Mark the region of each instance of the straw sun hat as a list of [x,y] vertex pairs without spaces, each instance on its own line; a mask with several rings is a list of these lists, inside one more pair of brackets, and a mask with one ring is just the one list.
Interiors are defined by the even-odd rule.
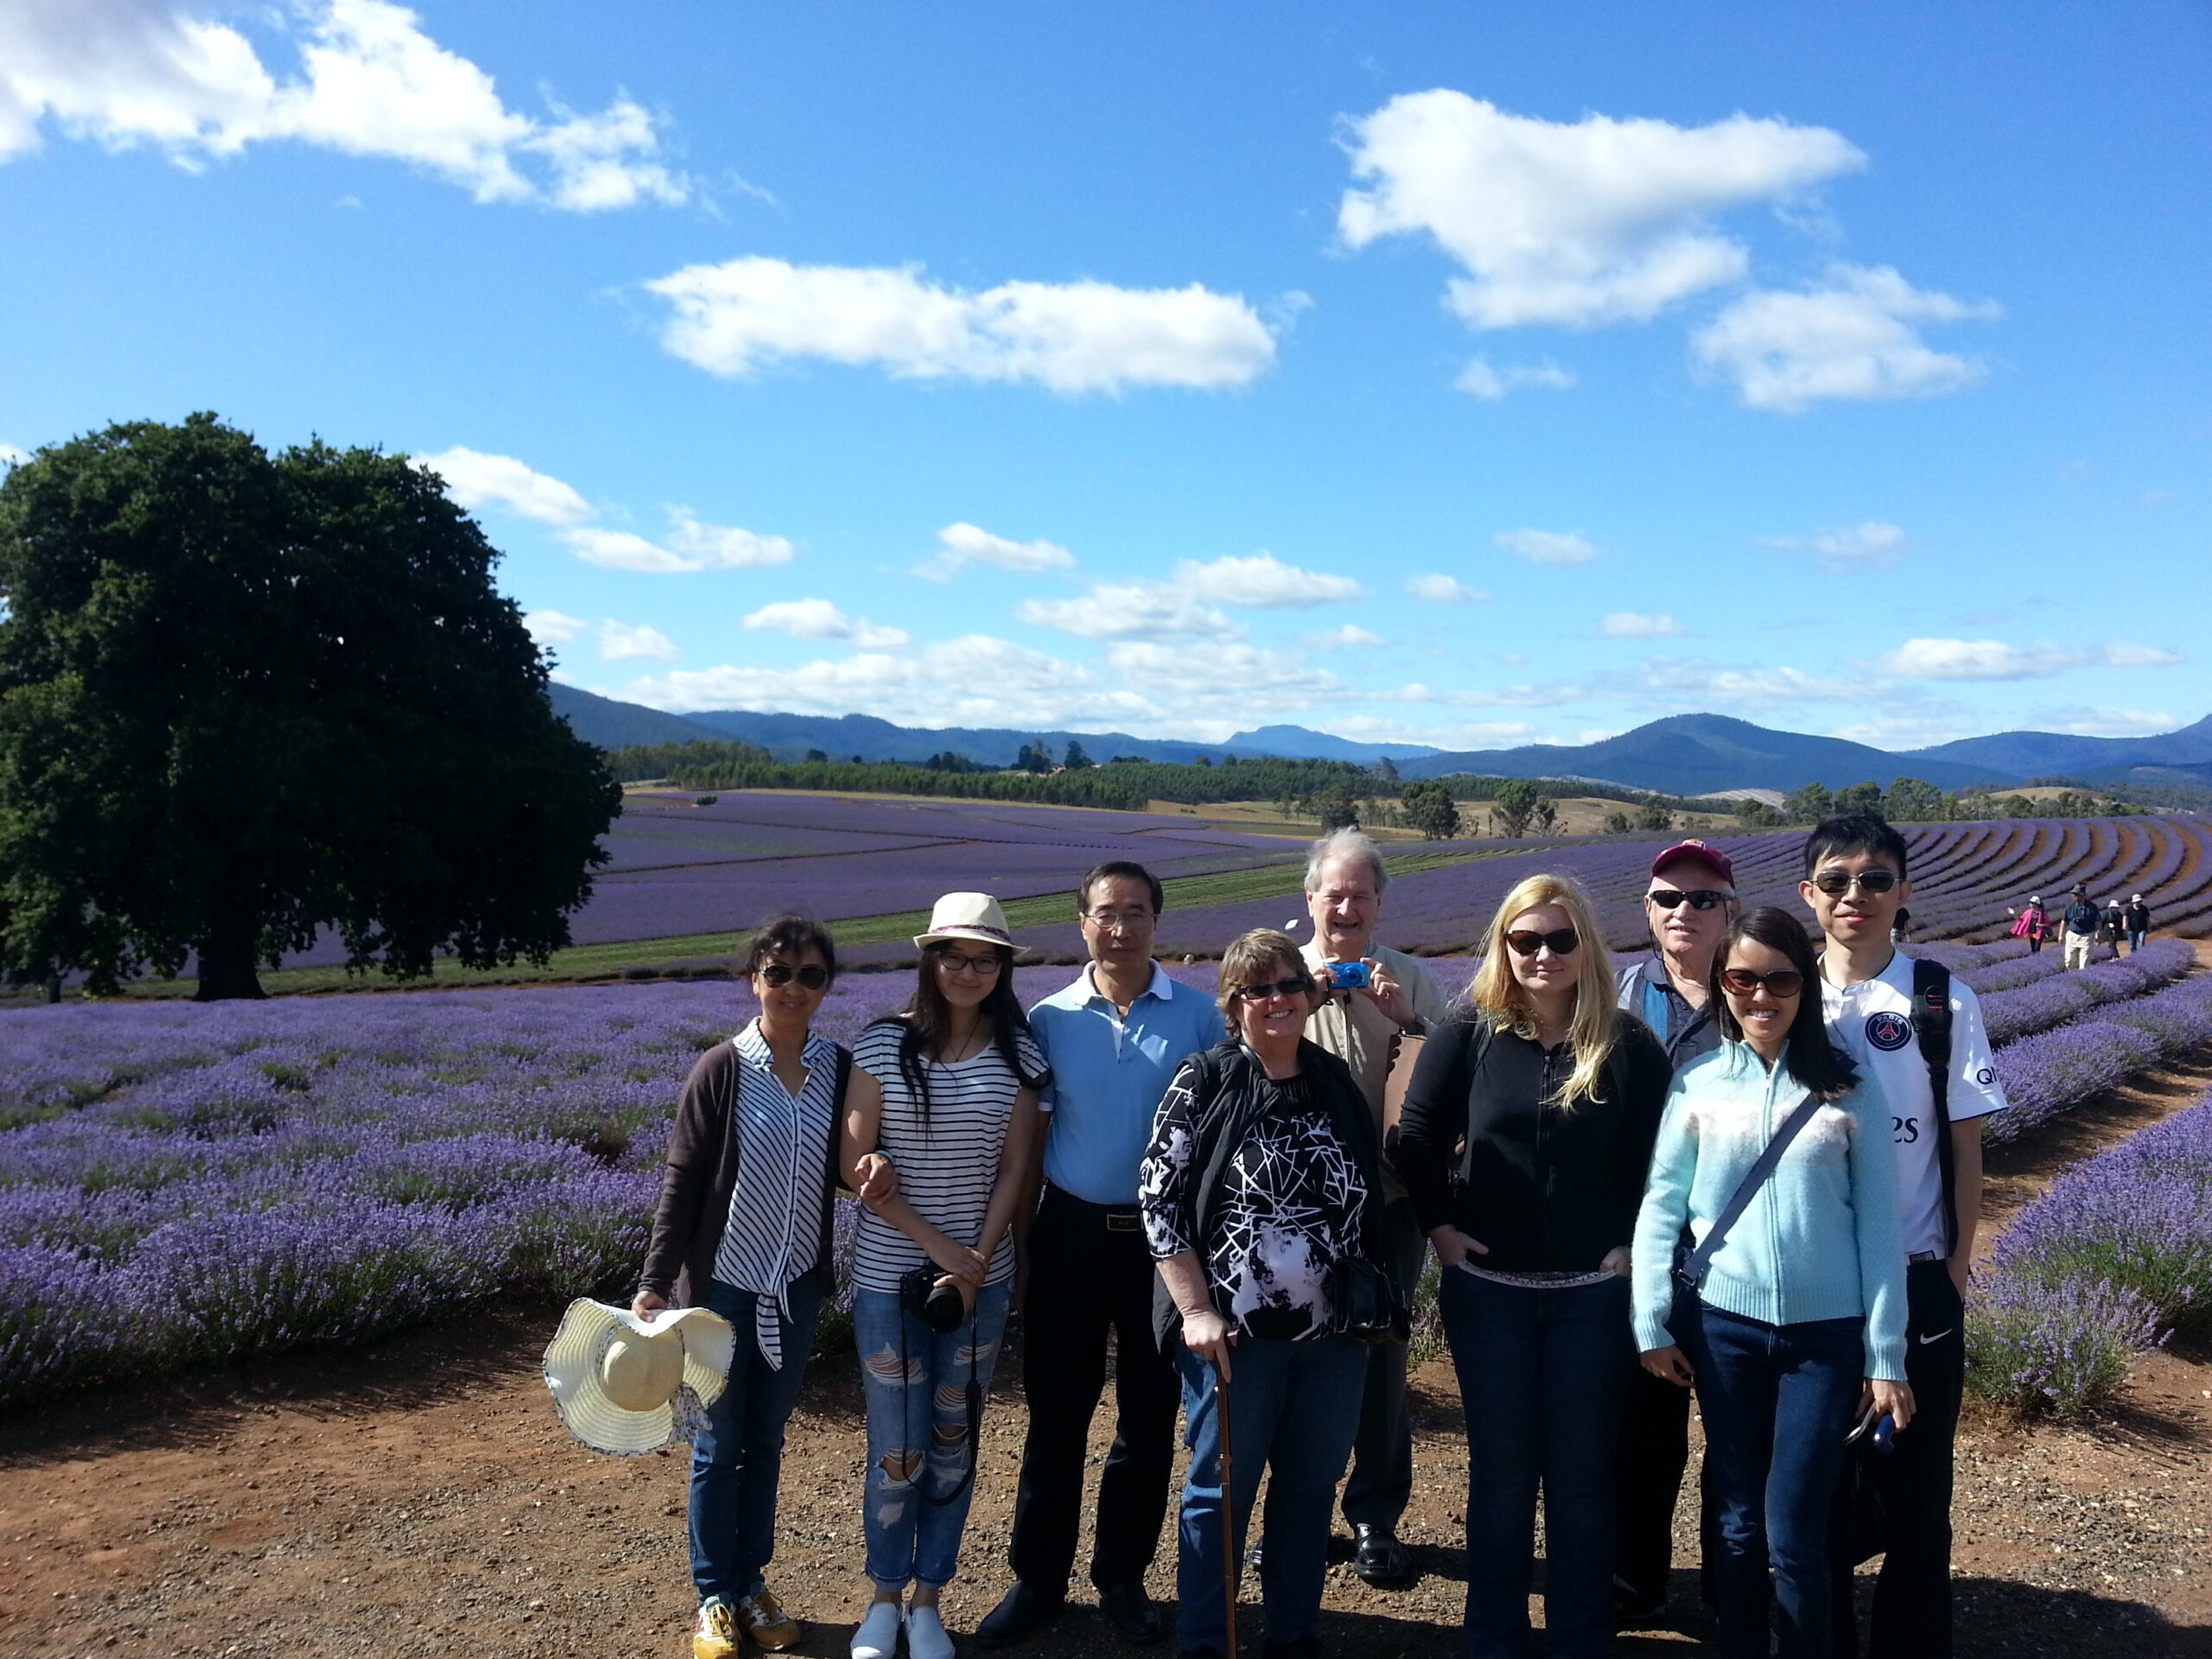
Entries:
[[638,1455],[658,1449],[677,1438],[678,1389],[688,1387],[702,1408],[712,1404],[724,1388],[734,1344],[732,1328],[723,1317],[702,1307],[661,1311],[649,1324],[626,1309],[580,1299],[571,1303],[544,1355],[542,1372],[569,1433],[587,1447],[617,1455]]
[[1003,910],[995,896],[979,893],[954,893],[944,895],[935,903],[927,931],[913,937],[916,947],[924,947],[944,939],[964,939],[1010,947],[1014,944]]

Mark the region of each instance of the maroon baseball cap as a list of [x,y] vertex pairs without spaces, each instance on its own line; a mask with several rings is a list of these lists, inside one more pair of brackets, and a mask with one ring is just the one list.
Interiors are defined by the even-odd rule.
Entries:
[[1726,855],[1700,840],[1693,838],[1664,849],[1652,861],[1649,874],[1656,878],[1670,865],[1685,862],[1698,862],[1705,865],[1719,874],[1725,884],[1733,887],[1732,863]]

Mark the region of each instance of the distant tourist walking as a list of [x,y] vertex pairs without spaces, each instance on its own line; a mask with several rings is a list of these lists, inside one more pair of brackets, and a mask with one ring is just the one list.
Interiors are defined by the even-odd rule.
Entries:
[[1354,1440],[1368,1357],[1362,1338],[1404,1334],[1402,1313],[1387,1305],[1389,1280],[1374,1257],[1381,1155],[1369,1109],[1344,1062],[1301,1036],[1321,992],[1287,935],[1265,929],[1243,935],[1224,952],[1218,996],[1233,1036],[1185,1064],[1163,1100],[1141,1169],[1141,1217],[1162,1285],[1156,1313],[1162,1345],[1176,1352],[1190,1457],[1179,1518],[1178,1645],[1185,1656],[1228,1652],[1229,1586],[1241,1573],[1244,1531],[1263,1471],[1268,1483],[1262,1583],[1269,1656],[1314,1659],[1332,1501]]
[[910,1659],[950,1659],[955,1649],[938,1613],[939,1592],[955,1575],[976,1472],[982,1411],[1011,1300],[1016,1265],[1012,1223],[1024,1191],[1047,1068],[1014,992],[1012,938],[998,899],[982,893],[950,893],[938,900],[924,935],[916,988],[903,1010],[866,1028],[856,1041],[842,1154],[856,1191],[887,1160],[899,1174],[895,1194],[871,1202],[859,1230],[852,1272],[854,1329],[867,1402],[868,1459],[863,1510],[866,1567],[875,1597],[851,1643],[852,1659],[891,1659],[899,1644],[904,1592],[914,1588],[902,1622]]
[[2099,933],[2100,942],[2111,945],[2116,958],[2120,953],[2120,945],[2126,935],[2125,907],[2116,894],[2107,902],[2103,913]]
[[[1402,1039],[1425,1032],[1448,1014],[1451,997],[1420,960],[1374,943],[1389,879],[1377,846],[1363,832],[1351,828],[1319,838],[1311,849],[1304,891],[1314,931],[1302,954],[1323,997],[1306,1025],[1308,1039],[1345,1061],[1370,1109],[1379,1144],[1384,1130],[1386,1084]],[[1354,1536],[1353,1570],[1368,1584],[1402,1585],[1411,1576],[1408,1559],[1396,1533],[1414,1486],[1411,1421],[1405,1407],[1408,1344],[1391,1340],[1370,1348],[1359,1427],[1340,1507]],[[1409,1200],[1386,1159],[1382,1171],[1377,1249],[1409,1307],[1426,1255],[1426,1242]]]
[[1140,1166],[1162,1097],[1186,1058],[1221,1042],[1223,1016],[1211,996],[1173,979],[1151,956],[1163,890],[1143,866],[1116,861],[1090,870],[1076,894],[1080,928],[1090,959],[1072,983],[1031,1008],[1031,1031],[1053,1075],[1026,1192],[1042,1192],[1033,1212],[1027,1195],[1014,1222],[1018,1243],[1026,1242],[1020,1274],[1028,1424],[1008,1557],[1016,1581],[974,1633],[976,1645],[995,1648],[1022,1640],[1063,1611],[1082,1527],[1090,1427],[1104,1385],[1109,1341],[1116,1359],[1116,1433],[1098,1479],[1090,1576],[1106,1619],[1127,1641],[1157,1642],[1166,1628],[1142,1584],[1157,1551],[1170,1486],[1180,1384],[1173,1363],[1161,1355],[1154,1328],[1155,1272],[1138,1217]]
[[1633,1363],[1629,1323],[1629,1244],[1670,1074],[1663,1048],[1639,1018],[1618,1011],[1603,938],[1588,898],[1570,877],[1539,874],[1512,888],[1492,918],[1468,1007],[1426,1042],[1402,1115],[1396,1163],[1442,1267],[1439,1302],[1462,1395],[1469,1451],[1466,1627],[1471,1659],[1518,1659],[1529,1640],[1536,1500],[1541,1487],[1546,1524],[1546,1641],[1552,1659],[1593,1659],[1610,1651],[1613,1637],[1614,1462],[1621,1404]]
[[[1694,838],[1664,849],[1653,861],[1643,904],[1655,950],[1617,974],[1617,1004],[1642,1018],[1662,1044],[1675,1071],[1720,1047],[1724,1038],[1710,984],[1716,950],[1738,912],[1731,859],[1719,849]],[[1688,1456],[1689,1394],[1637,1368],[1630,1374],[1616,1456],[1616,1554],[1613,1581],[1617,1611],[1625,1619],[1647,1618],[1666,1604],[1673,1564],[1674,1516]],[[1701,1476],[1701,1529],[1709,1559],[1715,1551],[1709,1484]]]
[[2124,914],[2124,925],[2131,955],[2144,949],[2151,925],[2151,915],[2143,894],[2139,893],[2133,895]]
[[2062,914],[2063,966],[2071,970],[2088,967],[2096,938],[2102,923],[2102,912],[2088,896],[2084,887],[2076,884]]
[[[1818,1659],[1831,1650],[1828,1510],[1842,1444],[1864,1382],[1876,1408],[1908,1427],[1912,1404],[1904,1370],[1905,1284],[1889,1111],[1878,1086],[1834,1046],[1825,1028],[1813,952],[1802,924],[1781,909],[1756,908],[1731,928],[1714,976],[1726,1045],[1675,1078],[1634,1237],[1634,1324],[1645,1372],[1699,1396],[1719,1519],[1719,1649],[1732,1659],[1798,1658]],[[1684,1224],[1695,1241],[1684,1270],[1675,1267]],[[1770,1630],[1770,1603],[1779,1603],[1778,1642]],[[1762,1168],[1770,1146],[1780,1142],[1779,1158]]]
[[2031,955],[2040,951],[2050,930],[2050,918],[2038,895],[2031,895],[2025,906],[2016,912],[2007,911],[2017,917],[2010,930],[2012,937],[2026,938]]
[[[737,1338],[728,1382],[694,1440],[688,1516],[692,1573],[699,1603],[693,1643],[695,1659],[734,1659],[745,1637],[772,1651],[796,1645],[804,1633],[765,1584],[772,1553],[781,1453],[831,1275],[830,1233],[840,1121],[850,1055],[810,1027],[836,973],[834,946],[827,931],[812,920],[785,915],[766,923],[753,937],[746,967],[760,1015],[695,1064],[680,1097],[633,1311],[642,1319],[669,1306],[703,1306],[729,1320]],[[888,1171],[875,1173],[871,1194],[887,1190]]]

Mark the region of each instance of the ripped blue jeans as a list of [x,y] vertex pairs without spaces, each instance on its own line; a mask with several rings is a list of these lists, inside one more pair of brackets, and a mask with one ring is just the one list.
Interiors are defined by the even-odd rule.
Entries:
[[901,1309],[897,1293],[855,1288],[853,1296],[854,1331],[864,1386],[868,1423],[868,1467],[862,1510],[868,1575],[881,1590],[902,1589],[911,1582],[934,1588],[950,1581],[957,1573],[959,1546],[975,1489],[965,1480],[975,1450],[969,1437],[967,1388],[971,1375],[987,1395],[1011,1303],[1011,1278],[978,1293],[975,1319],[942,1334]]

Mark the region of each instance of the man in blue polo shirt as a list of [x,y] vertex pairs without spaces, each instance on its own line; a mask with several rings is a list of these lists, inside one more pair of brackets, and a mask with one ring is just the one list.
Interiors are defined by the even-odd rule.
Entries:
[[1150,955],[1163,896],[1160,883],[1140,865],[1116,861],[1093,868],[1077,890],[1078,916],[1090,960],[1073,983],[1030,1010],[1031,1030],[1052,1067],[1039,1204],[1020,1210],[1015,1228],[1022,1246],[1025,1376],[1029,1421],[1009,1555],[1016,1583],[974,1633],[977,1645],[997,1648],[1019,1641],[1055,1617],[1065,1606],[1080,1528],[1089,1427],[1103,1392],[1109,1332],[1116,1357],[1117,1433],[1100,1478],[1090,1573],[1102,1612],[1127,1641],[1156,1643],[1166,1627],[1142,1586],[1165,1521],[1180,1387],[1173,1369],[1159,1353],[1152,1326],[1154,1265],[1137,1218],[1138,1171],[1160,1103],[1184,1058],[1222,1041],[1224,1027],[1213,998],[1171,979]]

